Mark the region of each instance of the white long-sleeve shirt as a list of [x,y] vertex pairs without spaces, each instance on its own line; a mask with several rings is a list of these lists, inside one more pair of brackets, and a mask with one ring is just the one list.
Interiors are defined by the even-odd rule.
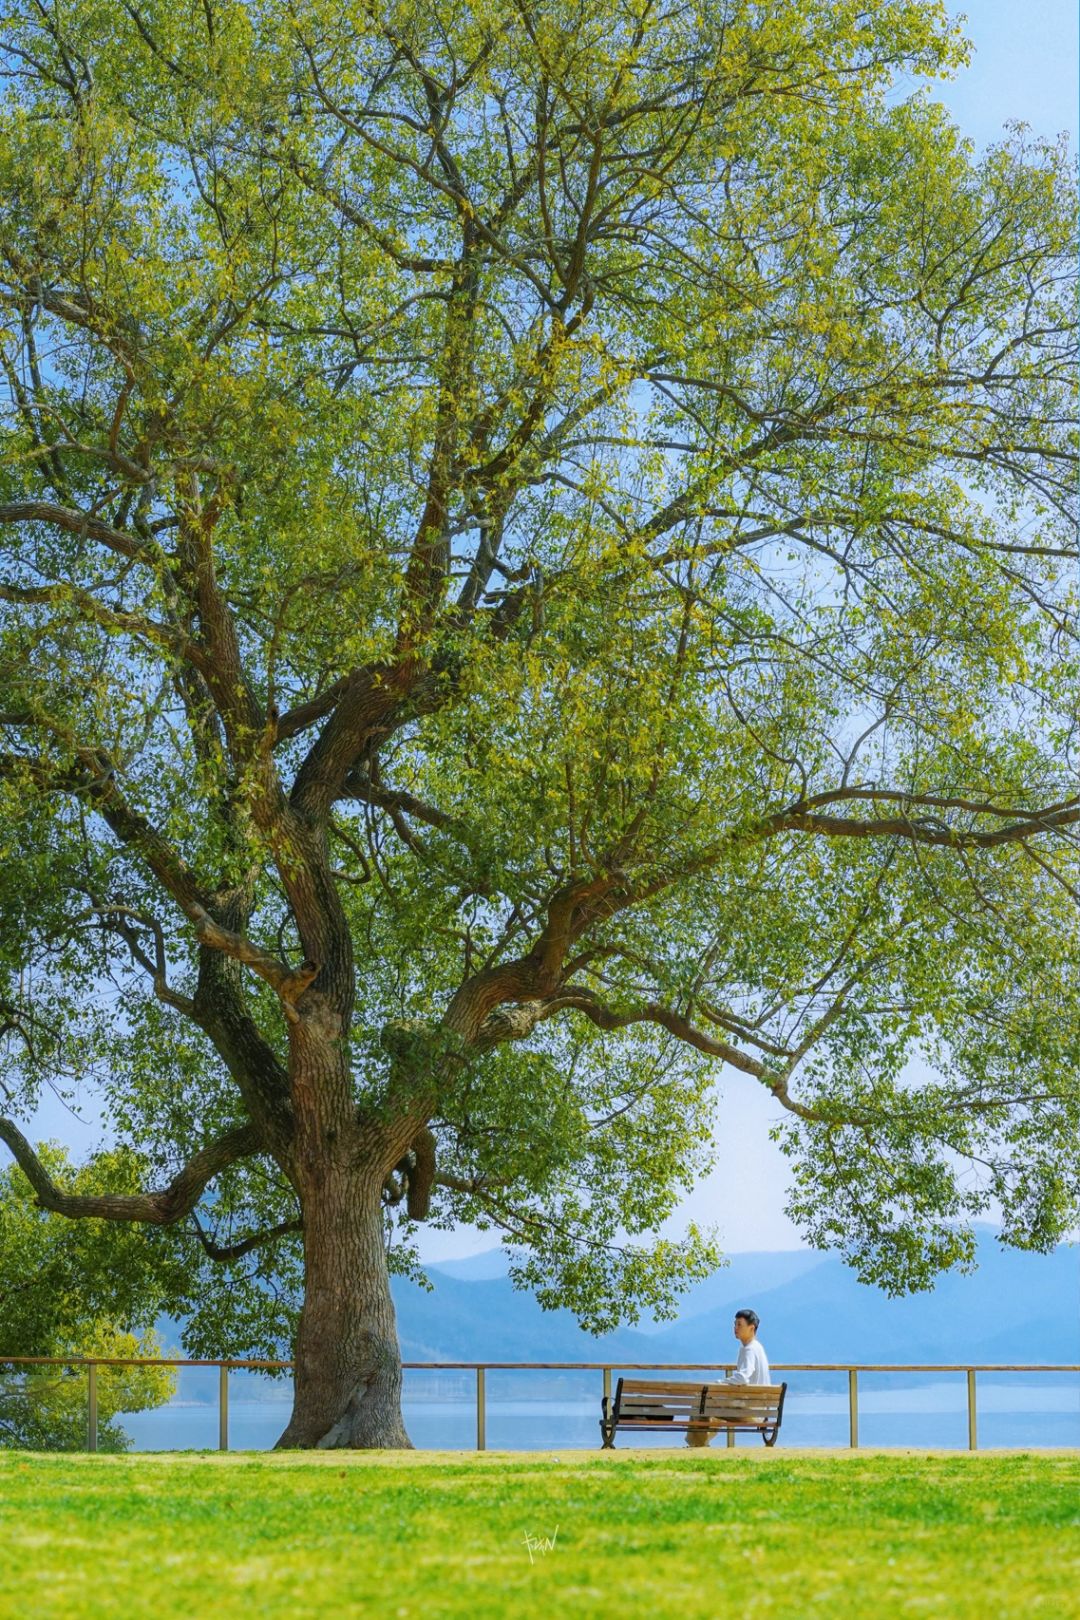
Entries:
[[724,1382],[734,1384],[770,1385],[771,1381],[770,1369],[766,1354],[760,1342],[756,1338],[748,1343],[741,1345],[736,1371]]

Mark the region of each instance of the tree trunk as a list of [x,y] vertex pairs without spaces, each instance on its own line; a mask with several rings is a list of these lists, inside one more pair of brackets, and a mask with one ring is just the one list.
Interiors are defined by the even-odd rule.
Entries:
[[296,1342],[293,1413],[277,1447],[412,1448],[401,1414],[401,1359],[384,1246],[381,1179],[371,1168],[358,1169],[329,1159],[319,1166],[314,1182],[301,1189],[304,1225],[305,1293]]

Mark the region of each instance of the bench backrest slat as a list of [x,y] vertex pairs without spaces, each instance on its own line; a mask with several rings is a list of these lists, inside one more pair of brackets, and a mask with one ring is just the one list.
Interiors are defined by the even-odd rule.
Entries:
[[694,1392],[700,1393],[704,1382],[635,1380],[620,1378],[619,1386],[624,1393],[661,1393],[668,1392],[679,1394]]
[[779,1409],[783,1393],[783,1386],[721,1386],[706,1387],[702,1410],[705,1416],[721,1411],[733,1411],[745,1416],[747,1421],[764,1421],[775,1416]]
[[721,1400],[728,1404],[741,1402],[749,1405],[778,1403],[783,1386],[747,1385],[706,1385],[706,1401]]
[[702,1384],[670,1380],[647,1380],[620,1378],[617,1387],[614,1411],[616,1418],[630,1421],[652,1419],[660,1421],[681,1421],[699,1413],[703,1388]]
[[622,1404],[624,1408],[633,1405],[645,1404],[650,1405],[670,1405],[676,1407],[691,1405],[696,1406],[700,1405],[702,1391],[698,1389],[685,1396],[666,1394],[650,1394],[646,1392],[629,1394],[623,1393]]

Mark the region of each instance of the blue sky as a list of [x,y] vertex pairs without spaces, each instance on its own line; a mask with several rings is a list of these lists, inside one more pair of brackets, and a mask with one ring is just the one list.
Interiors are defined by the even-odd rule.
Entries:
[[[947,104],[957,122],[980,146],[1002,138],[1007,120],[1024,120],[1036,134],[1054,136],[1067,131],[1075,150],[1078,130],[1080,11],[1075,0],[968,0],[965,31],[976,47],[971,65],[956,82],[933,85],[932,93]],[[726,1073],[720,1077],[717,1113],[718,1166],[663,1228],[673,1235],[690,1219],[719,1226],[724,1247],[732,1252],[803,1247],[801,1236],[782,1213],[787,1179],[785,1161],[767,1137],[776,1115],[776,1105],[750,1077]],[[86,1156],[100,1141],[101,1127],[95,1108],[84,1109],[82,1120],[51,1098],[43,1103],[30,1129],[34,1137],[52,1136],[68,1144],[77,1158]],[[494,1236],[464,1228],[454,1233],[427,1232],[422,1247],[423,1258],[433,1261],[467,1254],[491,1246]]]
[[1074,150],[1077,144],[1078,60],[1080,53],[1080,11],[1075,0],[968,0],[964,30],[976,47],[970,68],[954,82],[935,86],[934,94],[947,104],[958,124],[982,145],[1001,138],[1006,120],[1022,119],[1037,133],[1052,136],[1068,131]]

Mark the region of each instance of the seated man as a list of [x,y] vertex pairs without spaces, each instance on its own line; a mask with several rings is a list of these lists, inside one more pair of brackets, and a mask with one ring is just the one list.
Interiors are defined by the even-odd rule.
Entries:
[[757,1339],[759,1319],[756,1313],[749,1309],[740,1309],[734,1315],[734,1334],[741,1346],[736,1370],[724,1383],[768,1385],[772,1382],[767,1357],[763,1347]]
[[[740,1309],[734,1315],[734,1335],[741,1345],[736,1371],[722,1383],[745,1385],[770,1385],[771,1377],[768,1360],[763,1346],[757,1340],[759,1317],[752,1309]],[[708,1445],[712,1439],[711,1433],[691,1430],[687,1434],[687,1444],[695,1447]],[[736,1421],[743,1415],[739,1409],[733,1409],[731,1415]],[[723,1416],[723,1411],[713,1406],[713,1416]]]

